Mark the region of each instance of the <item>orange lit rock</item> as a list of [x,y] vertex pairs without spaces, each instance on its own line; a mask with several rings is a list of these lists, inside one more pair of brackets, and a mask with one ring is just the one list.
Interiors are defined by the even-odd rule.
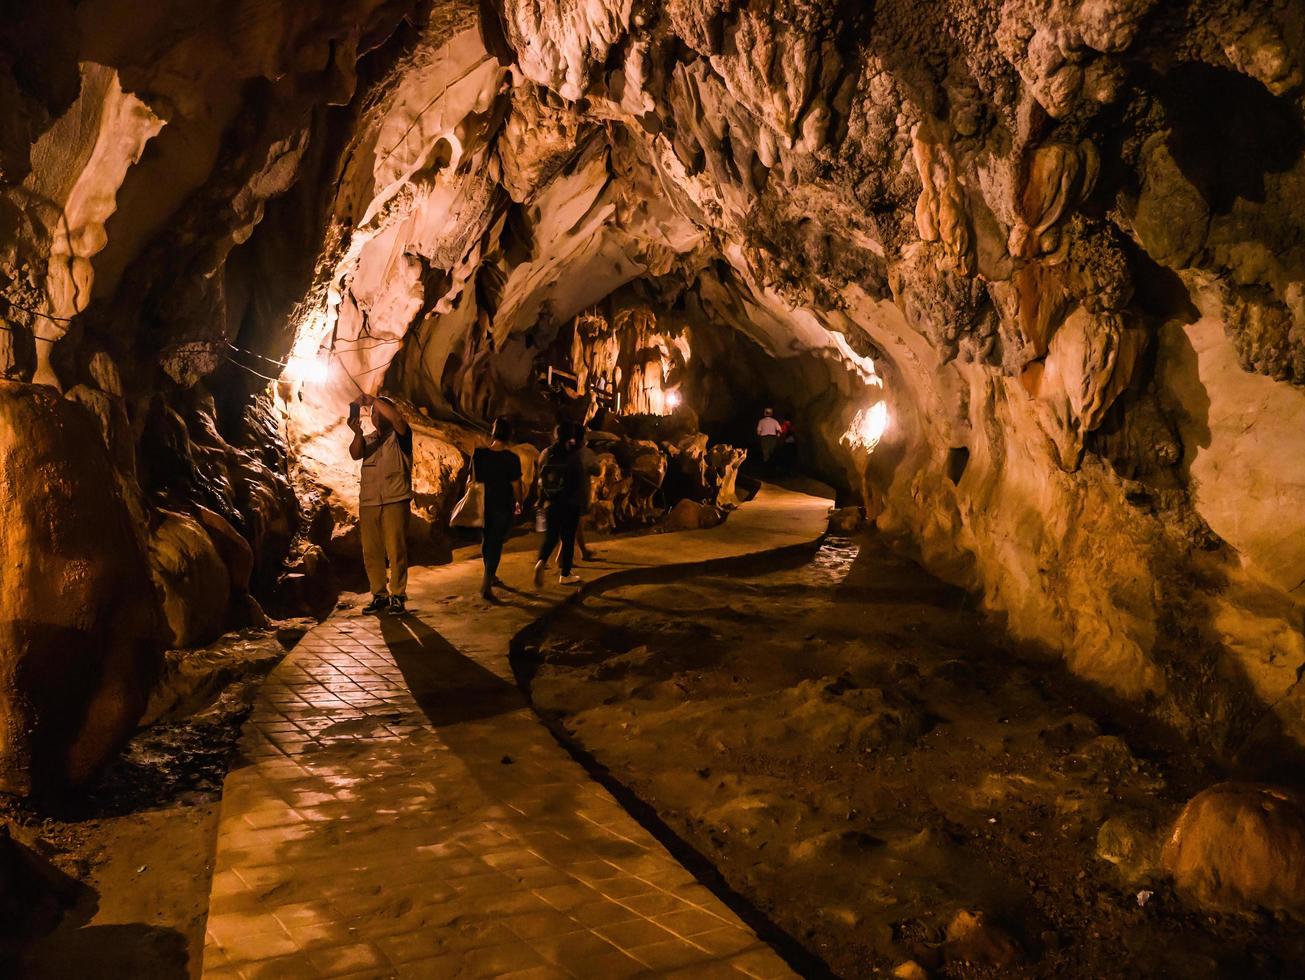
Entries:
[[141,542],[132,526],[98,430],[84,409],[47,388],[0,381],[0,535],[4,587],[0,591],[0,656],[4,679],[0,693],[0,789],[19,794],[55,792],[85,781],[132,730],[143,709],[159,663],[160,632],[152,583]]
[[685,499],[676,504],[667,515],[664,525],[667,531],[692,530],[714,527],[723,522],[724,516],[714,505],[700,503],[689,499]]
[[1182,898],[1194,904],[1218,910],[1249,911],[1257,908],[1284,912],[1305,919],[1305,799],[1298,793],[1284,788],[1260,784],[1224,783],[1209,788],[1189,801],[1173,826],[1162,852],[1163,869],[1171,875]]
[[212,640],[221,632],[231,594],[231,575],[210,535],[198,521],[186,515],[164,511],[162,521],[152,534],[149,551],[152,577],[161,597],[163,614],[171,634],[170,644],[175,647],[197,646]]
[[991,923],[985,913],[966,910],[959,910],[946,927],[944,954],[947,960],[1001,968],[1010,967],[1022,959],[1020,948],[1013,938],[1001,928]]

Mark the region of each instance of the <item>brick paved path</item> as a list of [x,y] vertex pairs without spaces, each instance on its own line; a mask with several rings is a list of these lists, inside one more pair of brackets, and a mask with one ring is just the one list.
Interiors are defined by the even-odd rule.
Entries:
[[[529,586],[530,554],[506,554],[500,576],[520,592],[503,592],[506,604],[492,608],[478,599],[479,561],[414,570],[409,586],[414,614],[399,620],[339,612],[306,635],[268,679],[242,737],[240,760],[225,781],[203,967],[204,977],[410,977],[616,978],[645,975],[781,977],[793,975],[782,960],[686,870],[555,742],[514,685],[506,656],[511,637],[567,595],[554,576],[538,595]],[[603,541],[603,562],[579,569],[587,582],[616,571],[750,554],[813,540],[823,531],[827,501],[768,487],[719,529]]]

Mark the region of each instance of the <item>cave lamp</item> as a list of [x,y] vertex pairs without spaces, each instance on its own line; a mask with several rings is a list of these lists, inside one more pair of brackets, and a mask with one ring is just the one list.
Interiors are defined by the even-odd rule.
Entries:
[[292,355],[286,363],[283,376],[288,381],[294,383],[301,382],[322,383],[327,380],[329,372],[329,362],[327,357],[319,355],[309,357],[298,355]]
[[856,412],[849,427],[840,440],[851,448],[869,453],[878,445],[887,428],[889,421],[887,402],[882,400],[867,408]]

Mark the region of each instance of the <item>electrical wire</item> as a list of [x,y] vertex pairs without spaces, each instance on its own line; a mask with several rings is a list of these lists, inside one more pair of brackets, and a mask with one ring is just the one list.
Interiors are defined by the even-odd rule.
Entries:
[[[398,344],[402,344],[405,338],[390,339],[368,338],[366,339],[373,339],[377,342],[369,344],[347,344],[343,346],[337,341],[331,348],[331,352],[347,351],[370,350],[379,347]],[[355,340],[360,340],[365,338],[355,338]]]
[[[340,351],[350,352],[400,344],[404,338],[379,340],[374,344],[340,347],[334,346],[325,353],[336,358],[342,372],[361,394],[366,392],[355,375],[346,368],[338,355]],[[228,354],[223,354],[223,360],[266,382],[279,383],[282,379],[259,372]],[[225,345],[232,351],[254,357],[283,369],[287,367],[287,363],[235,345],[228,340]],[[187,350],[207,350],[212,343],[207,341],[194,341],[177,345],[169,349],[170,353]],[[469,418],[450,406],[451,413],[466,424],[486,432],[491,431],[484,424]],[[28,313],[66,322],[71,320],[40,313],[9,301],[9,305]],[[364,376],[389,367],[394,362],[392,358],[385,363],[361,372],[358,376]],[[13,333],[27,332],[6,324],[0,324],[0,329]]]
[[239,347],[228,340],[225,342],[229,348],[235,351],[255,357],[274,365],[283,368],[287,366],[286,362],[277,360],[247,349]]
[[[339,356],[340,352],[364,351],[403,343],[403,338],[393,339],[378,339],[372,344],[356,344],[340,347],[335,346],[319,353],[324,353],[329,357],[335,357],[342,371],[360,393],[366,393],[355,375],[346,368]],[[233,352],[253,357],[284,370],[288,363],[236,345],[226,339],[225,344]],[[259,372],[228,354],[223,354],[223,360],[269,383],[278,383],[283,379]],[[193,341],[176,345],[168,349],[169,353],[191,350],[209,350],[212,345],[212,341]],[[63,318],[36,311],[6,299],[0,299],[11,307],[36,316],[43,316],[51,320],[70,323],[72,318]],[[0,329],[14,334],[27,333],[26,329],[0,323]],[[385,363],[361,372],[359,376],[364,376],[389,367],[392,362],[393,358]]]
[[61,317],[35,310],[14,301],[6,297],[1,300],[12,308],[17,309],[35,316],[39,316],[56,322],[71,323],[73,318]]
[[258,372],[253,369],[229,356],[223,358],[229,363],[242,369],[259,378],[271,383],[279,383],[282,379],[275,377],[271,377]]

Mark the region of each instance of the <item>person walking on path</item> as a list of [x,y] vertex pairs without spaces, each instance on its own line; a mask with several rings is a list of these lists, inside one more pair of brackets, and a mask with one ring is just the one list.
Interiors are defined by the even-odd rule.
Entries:
[[774,416],[774,412],[772,408],[767,407],[757,425],[756,430],[760,445],[763,464],[769,466],[776,450],[780,443],[782,428],[781,424]]
[[520,458],[508,445],[512,435],[512,425],[506,417],[498,417],[492,424],[490,446],[475,449],[472,460],[473,477],[484,485],[484,521],[482,535],[482,555],[484,571],[480,595],[487,601],[493,603],[498,601],[492,590],[504,547],[516,517],[520,512],[524,493],[521,481],[523,477]]
[[582,516],[589,505],[590,481],[583,462],[584,428],[572,423],[563,423],[558,426],[556,441],[541,454],[539,469],[539,496],[546,513],[546,528],[534,570],[534,584],[542,587],[547,561],[554,547],[560,543],[559,568],[559,584],[578,585],[582,579],[572,573],[576,534]]
[[780,436],[781,443],[777,451],[778,457],[783,469],[790,471],[796,471],[798,467],[798,454],[796,429],[792,418],[787,416],[782,419]]
[[[586,445],[586,440],[582,437],[579,451],[586,473],[590,479],[589,486],[590,490],[576,530],[575,549],[579,554],[581,560],[585,562],[595,562],[601,560],[601,556],[595,551],[588,547],[586,540],[584,520],[592,507],[592,479],[600,474],[601,467],[596,454]],[[558,546],[545,561],[545,567],[548,567],[560,546],[560,540]],[[576,428],[583,434],[588,428],[580,423]]]
[[[349,449],[351,458],[362,462],[360,479],[359,524],[364,564],[373,600],[362,610],[366,614],[387,613],[400,616],[406,612],[406,591],[408,564],[406,536],[412,495],[413,436],[410,428],[392,399],[363,394],[351,404],[348,423],[354,434]],[[373,431],[365,435],[359,409],[370,406]]]

